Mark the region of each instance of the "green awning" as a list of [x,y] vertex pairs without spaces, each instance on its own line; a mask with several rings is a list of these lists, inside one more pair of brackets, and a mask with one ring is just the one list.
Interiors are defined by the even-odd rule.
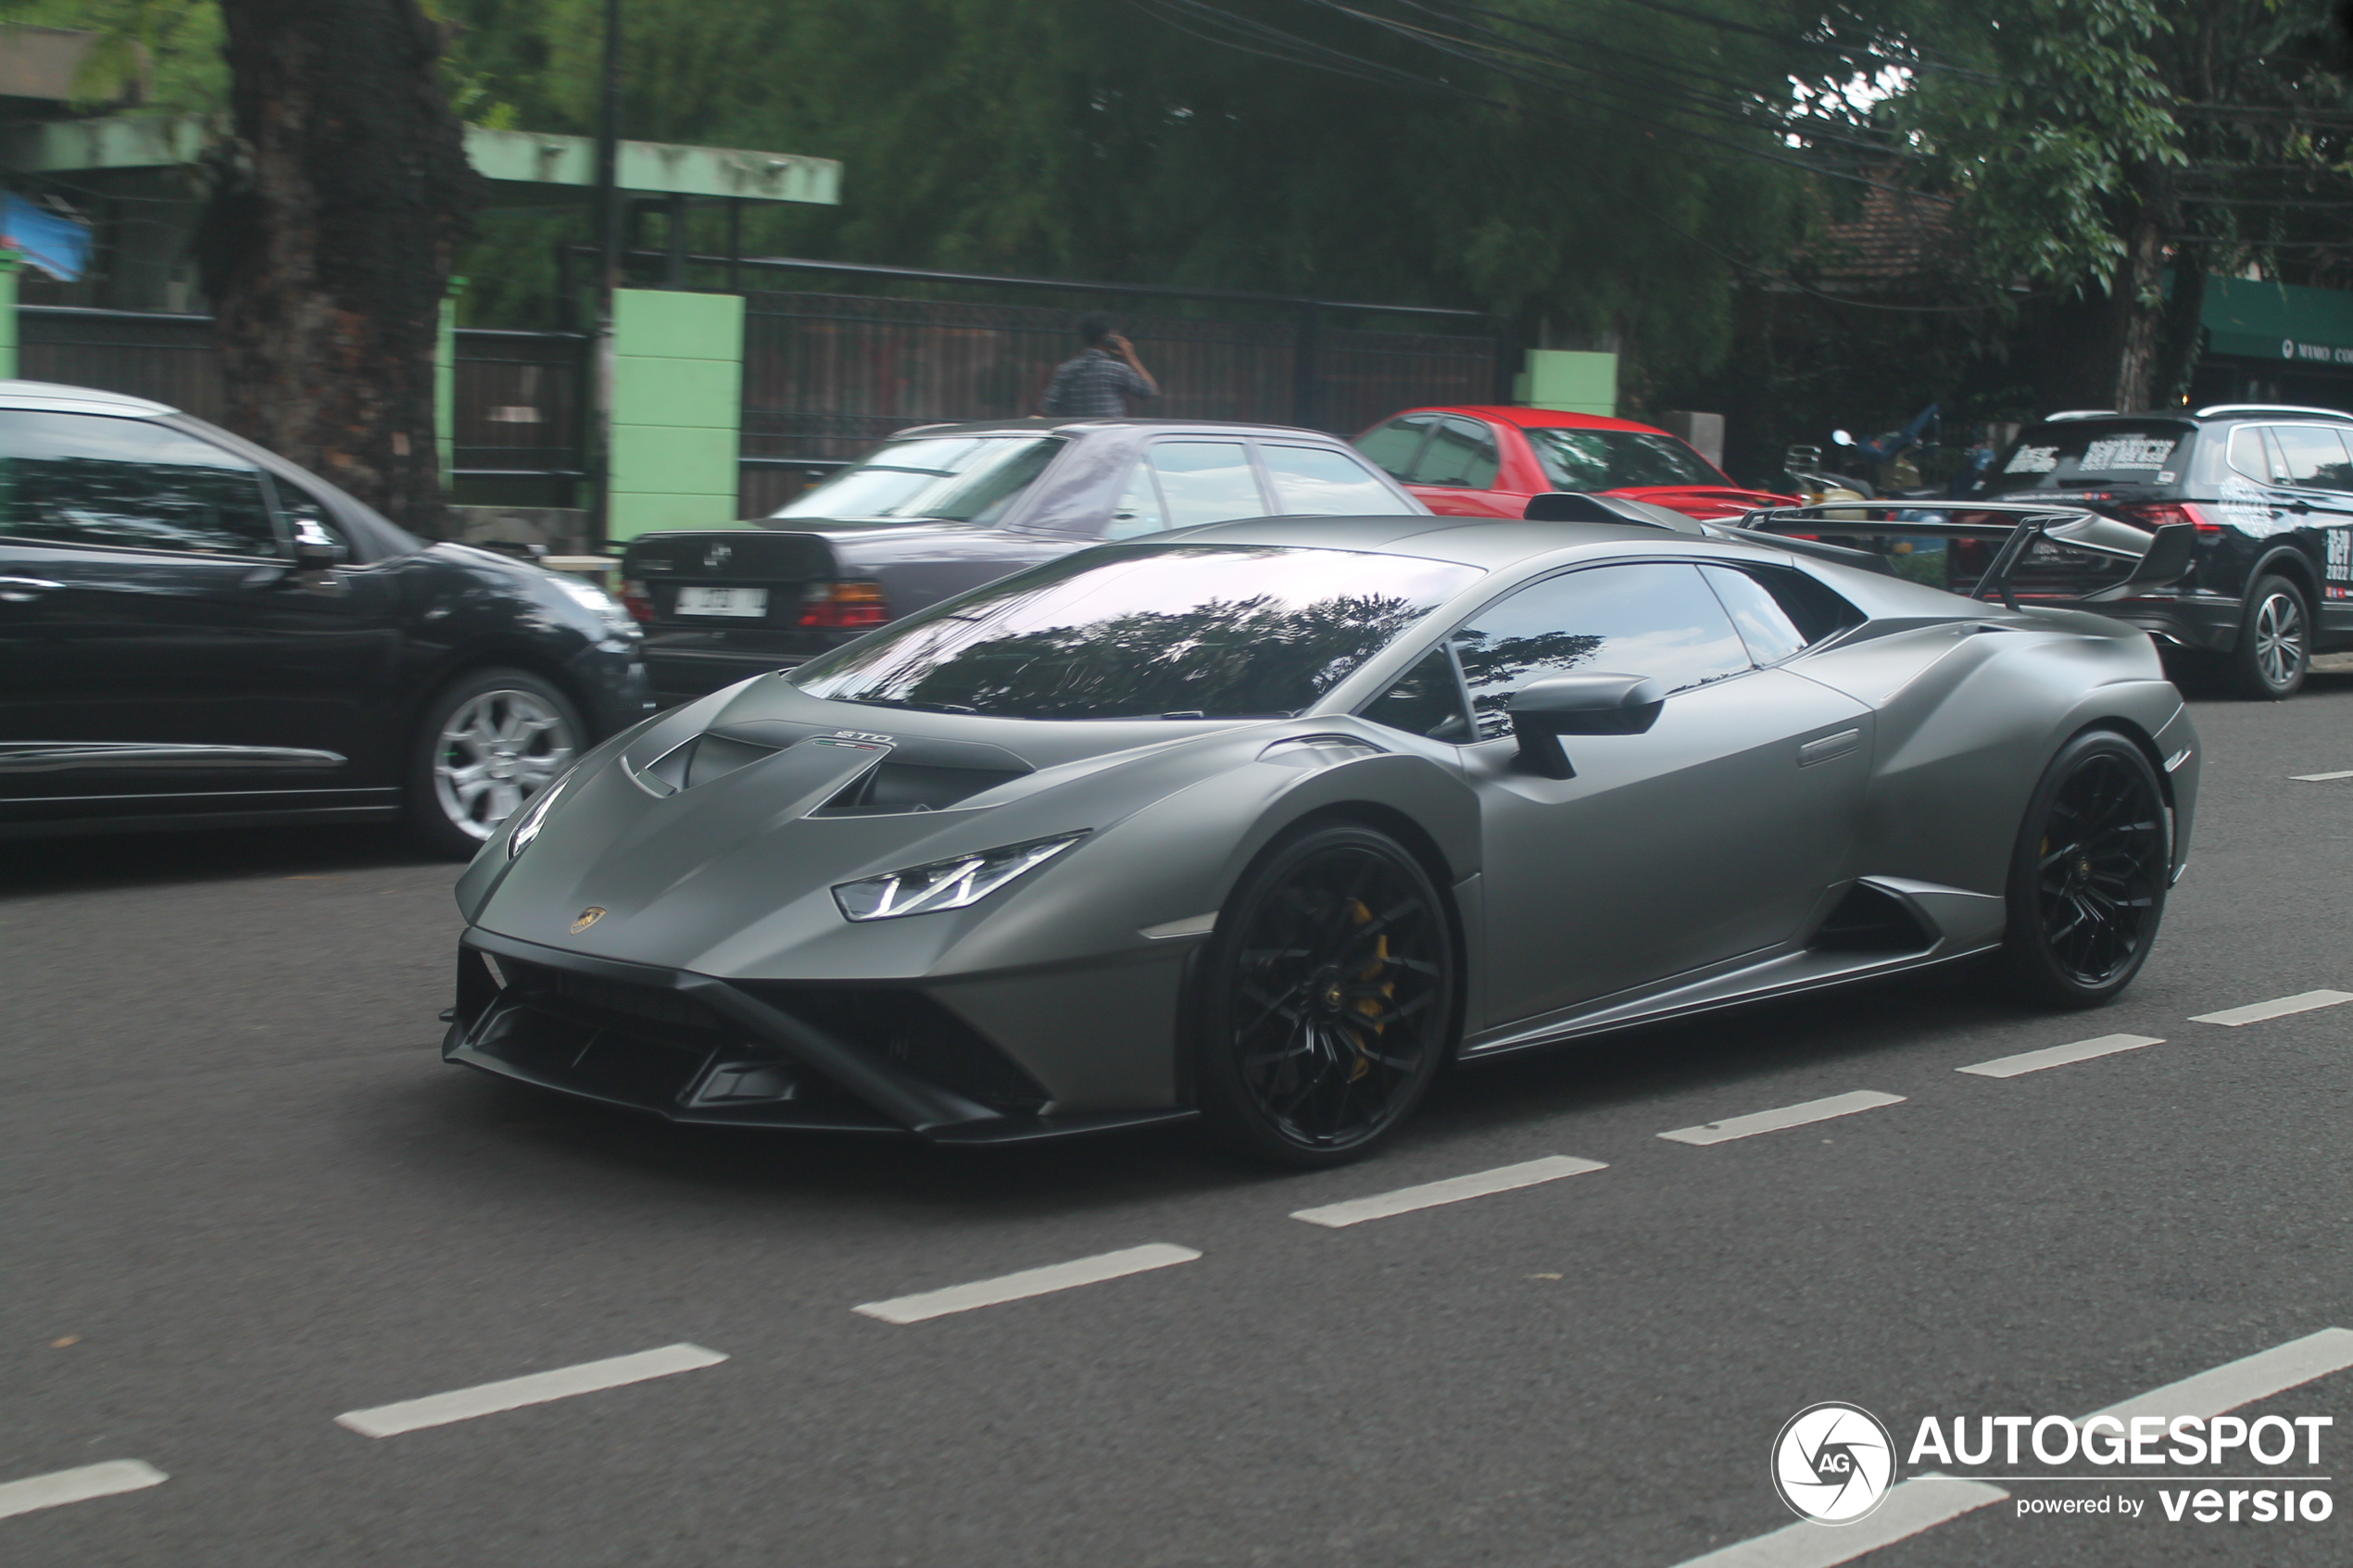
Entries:
[[2202,314],[2209,354],[2320,365],[2353,366],[2353,293],[2283,283],[2209,276],[2207,281]]

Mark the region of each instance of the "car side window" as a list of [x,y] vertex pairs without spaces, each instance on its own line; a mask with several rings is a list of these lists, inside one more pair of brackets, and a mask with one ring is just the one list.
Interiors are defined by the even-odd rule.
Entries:
[[1114,509],[1103,537],[1110,541],[1124,540],[1164,530],[1167,524],[1150,465],[1140,458],[1133,465],[1127,483]]
[[1493,433],[1483,422],[1450,414],[1440,420],[1413,471],[1413,483],[1481,489],[1493,485],[1499,471],[1499,458]]
[[1756,579],[1737,569],[1712,564],[1702,567],[1703,574],[1731,619],[1754,661],[1760,666],[1773,664],[1803,649],[1809,640],[1777,598]]
[[20,410],[0,411],[0,536],[164,552],[275,558],[283,553],[258,469],[197,437],[140,419]]
[[1651,676],[1672,693],[1748,671],[1753,662],[1738,631],[1695,566],[1685,563],[1631,563],[1572,571],[1530,584],[1478,612],[1453,638],[1482,740],[1509,733],[1508,703],[1513,692],[1541,677],[1583,671]]
[[349,539],[326,505],[283,478],[273,474],[270,481],[280,512],[292,536],[298,541],[317,541],[341,545],[349,549]]
[[1475,734],[1455,664],[1448,649],[1441,645],[1424,656],[1393,685],[1362,710],[1362,716],[1384,726],[1441,741],[1459,743],[1469,741]]
[[1410,515],[1412,508],[1352,456],[1336,449],[1261,443],[1260,449],[1279,504],[1285,513],[1332,516]]
[[1271,509],[1262,495],[1246,448],[1239,442],[1163,441],[1151,447],[1150,460],[1161,485],[1169,527],[1177,528],[1268,515]]
[[1394,479],[1406,482],[1434,419],[1428,415],[1411,415],[1398,418],[1361,436],[1355,444],[1361,453]]
[[2227,451],[2227,462],[2232,469],[2245,477],[2259,483],[2272,483],[2274,477],[2266,446],[2262,426],[2240,425],[2232,432]]
[[2271,429],[2286,468],[2281,481],[2291,485],[2334,491],[2353,490],[2353,463],[2349,463],[2345,445],[2338,431],[2325,426],[2283,425]]

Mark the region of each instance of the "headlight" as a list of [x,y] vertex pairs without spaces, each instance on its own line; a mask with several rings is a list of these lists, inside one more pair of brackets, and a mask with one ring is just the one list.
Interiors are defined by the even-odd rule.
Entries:
[[536,836],[558,797],[568,785],[579,766],[576,762],[548,784],[524,811],[513,829],[507,847],[508,855],[510,859],[519,855]]
[[1036,840],[930,863],[835,886],[832,891],[844,916],[855,922],[969,907],[1079,842],[1088,833],[1083,831],[1046,839]]
[[625,606],[597,586],[573,574],[550,570],[548,573],[560,590],[573,601],[598,617],[609,636],[634,639],[642,635],[639,626]]

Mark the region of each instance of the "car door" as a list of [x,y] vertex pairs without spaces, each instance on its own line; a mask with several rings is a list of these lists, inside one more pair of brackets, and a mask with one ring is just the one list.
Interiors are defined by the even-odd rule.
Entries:
[[[1869,709],[1777,663],[1805,643],[1771,593],[1749,571],[1729,567],[1722,596],[1699,566],[1678,560],[1580,568],[1523,587],[1470,618],[1451,641],[1467,686],[1478,738],[1461,751],[1467,777],[1482,799],[1485,847],[1482,896],[1491,963],[1485,995],[1488,1027],[1535,1018],[1797,939],[1846,866],[1869,762]],[[1650,675],[1671,693],[1646,734],[1565,739],[1577,776],[1554,781],[1521,768],[1506,709],[1511,694],[1536,678],[1574,671]]]
[[[2284,424],[2269,427],[2275,458],[2274,527],[2296,533],[2316,562],[2323,567],[2330,599],[2340,598],[2353,582],[2353,460],[2338,429],[2328,425]],[[2342,616],[2324,605],[2313,608],[2333,630],[2343,623]]]
[[1415,413],[1395,418],[1358,437],[1353,445],[1363,456],[1398,483],[1408,484],[1424,445],[1439,418],[1435,413]]
[[0,799],[91,806],[106,798],[163,811],[214,809],[220,796],[334,786],[346,781],[359,710],[356,665],[382,656],[381,642],[351,637],[350,595],[321,573],[296,574],[267,477],[249,462],[191,434],[150,420],[94,414],[0,410]]
[[1482,421],[1461,415],[1441,415],[1417,458],[1409,482],[1416,493],[1436,514],[1461,516],[1519,516],[1520,508],[1506,507],[1494,490],[1502,467],[1495,432]]

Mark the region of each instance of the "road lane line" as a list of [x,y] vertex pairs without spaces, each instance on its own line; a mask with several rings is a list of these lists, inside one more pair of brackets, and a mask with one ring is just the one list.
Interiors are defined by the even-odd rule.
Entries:
[[2353,1367],[2353,1330],[2334,1326],[2151,1391],[2093,1413],[2127,1423],[2136,1415],[2194,1415],[2209,1418],[2275,1395],[2326,1375]]
[[1959,1073],[2003,1079],[2135,1048],[2165,1043],[2164,1039],[2127,1034],[2115,1034],[1994,1060],[1956,1069]]
[[892,1323],[910,1324],[946,1315],[1030,1298],[1190,1261],[1202,1256],[1197,1249],[1165,1244],[1151,1244],[931,1291],[855,1306],[854,1311]]
[[1688,1561],[1680,1568],[1830,1568],[1906,1538],[1968,1512],[2007,1499],[2010,1494],[1994,1486],[1937,1475],[1921,1475],[1896,1485],[1869,1516],[1852,1524],[1833,1526],[1805,1520]]
[[2297,782],[2329,782],[2353,778],[2353,771],[2341,771],[2302,775],[2290,775],[2291,779]]
[[367,1436],[379,1438],[712,1366],[728,1359],[726,1355],[683,1342],[647,1351],[512,1378],[393,1404],[346,1412],[334,1418],[336,1424]]
[[143,1461],[132,1460],[110,1461],[30,1477],[0,1485],[0,1518],[153,1486],[168,1479],[166,1474]]
[[1363,1198],[1294,1211],[1289,1217],[1310,1223],[1335,1228],[1524,1187],[1607,1168],[1605,1163],[1574,1157],[1553,1156],[1392,1191]]
[[2189,1021],[2233,1026],[2243,1025],[2353,1001],[2353,993],[2325,989],[2321,989],[2203,1015],[2196,1015]]
[[1657,1135],[1660,1138],[1693,1145],[1705,1146],[1823,1121],[1903,1101],[1905,1098],[1873,1091],[1855,1092]]

